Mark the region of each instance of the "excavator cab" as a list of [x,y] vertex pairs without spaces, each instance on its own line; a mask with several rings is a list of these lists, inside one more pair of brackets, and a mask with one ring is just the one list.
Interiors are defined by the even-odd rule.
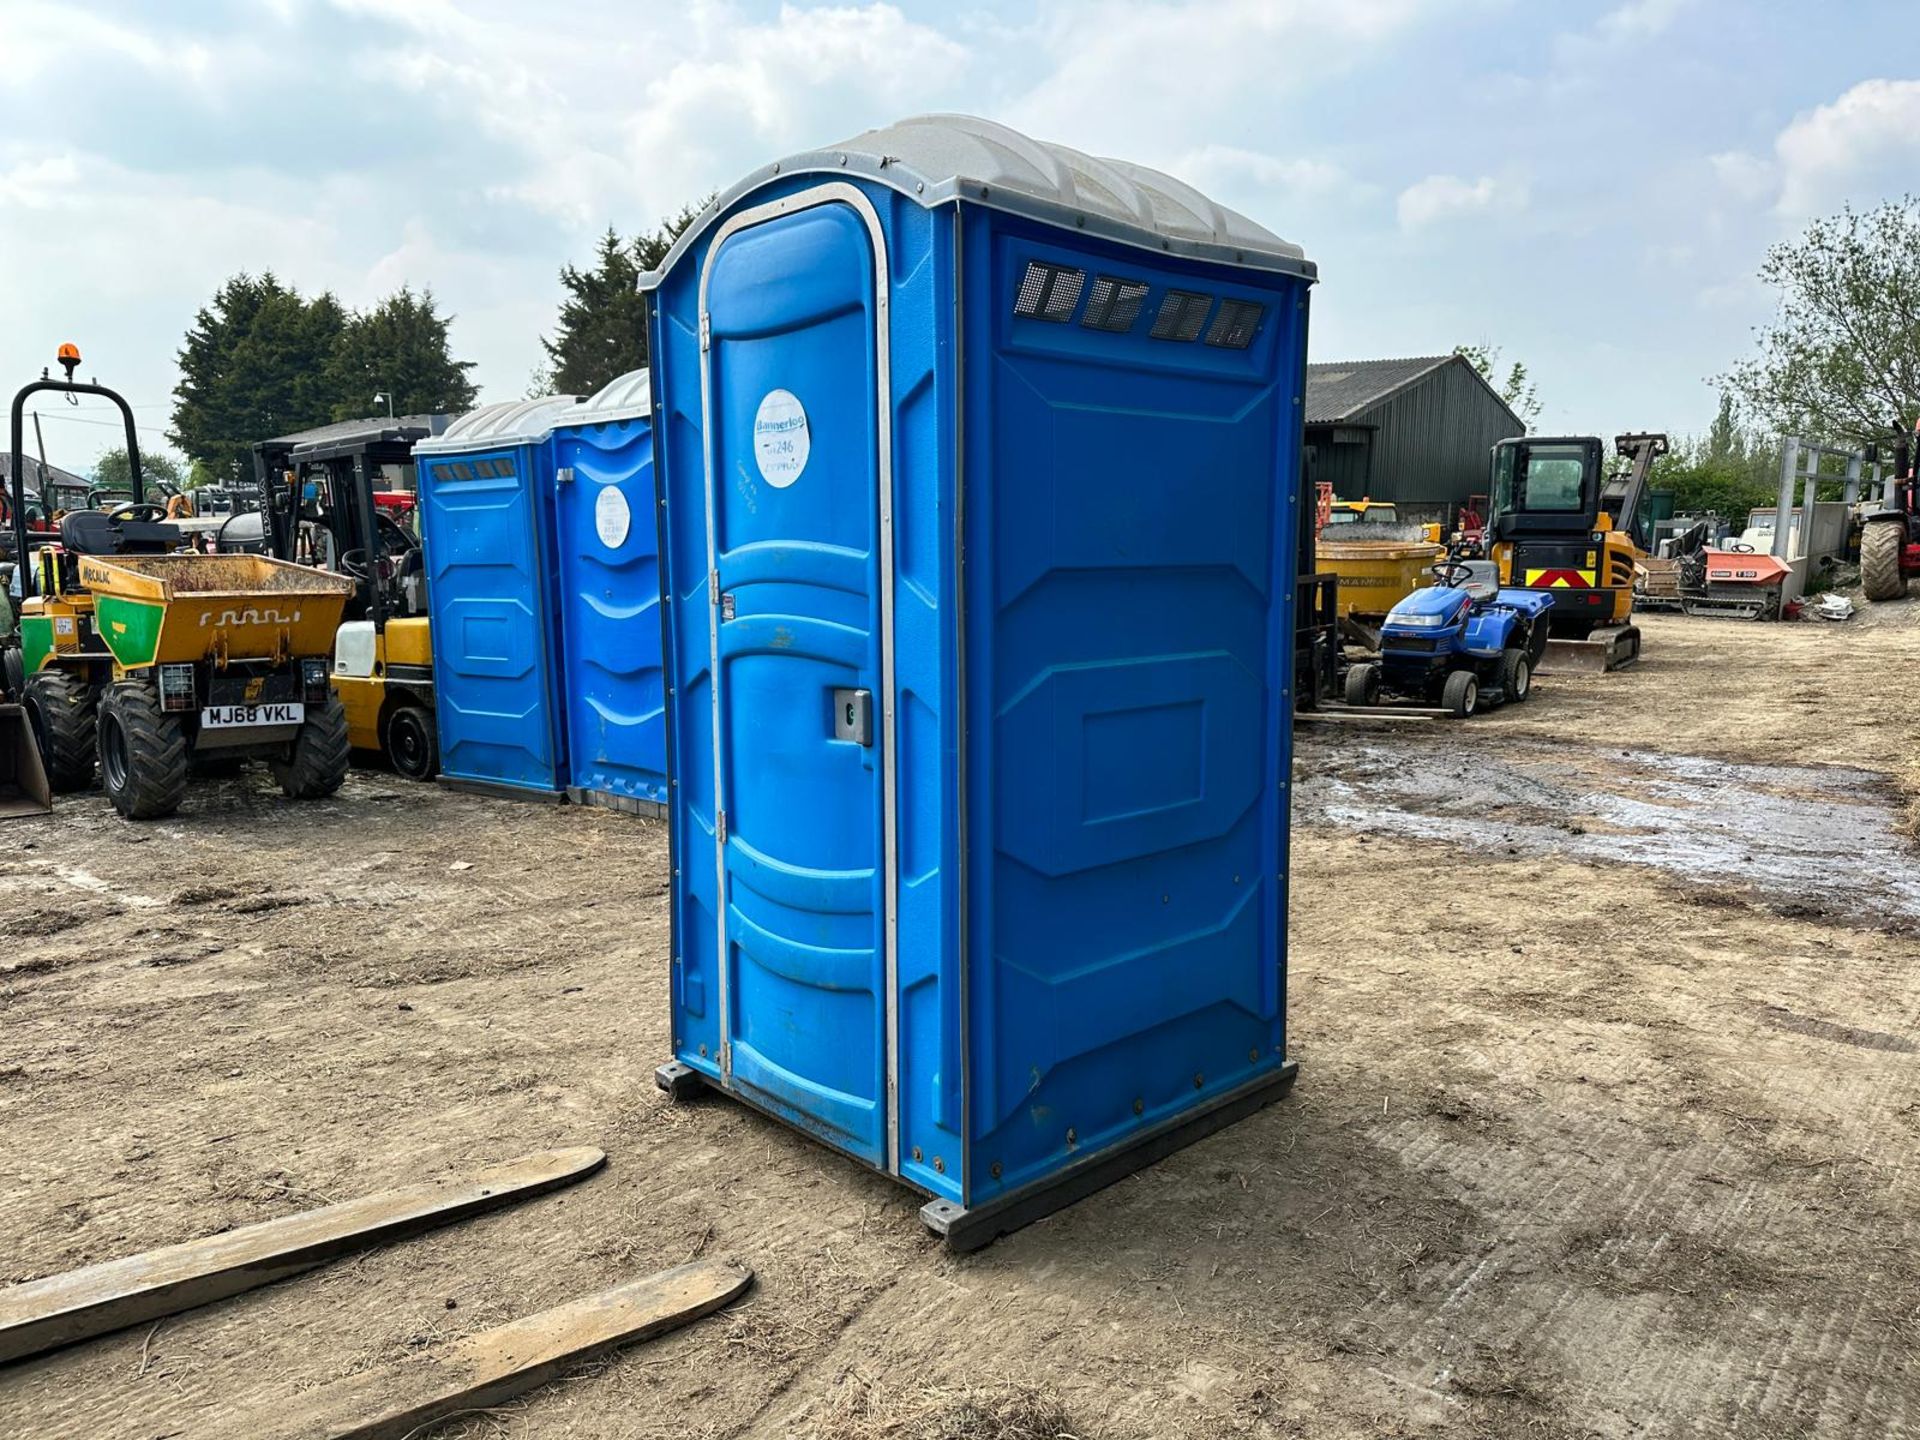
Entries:
[[1545,667],[1595,672],[1622,668],[1638,658],[1640,634],[1631,621],[1635,568],[1639,555],[1635,535],[1653,462],[1667,451],[1666,435],[1628,434],[1615,439],[1620,471],[1609,477],[1604,443],[1597,437],[1517,437],[1499,442],[1492,451],[1491,513],[1486,535],[1504,587],[1550,591],[1554,597]]

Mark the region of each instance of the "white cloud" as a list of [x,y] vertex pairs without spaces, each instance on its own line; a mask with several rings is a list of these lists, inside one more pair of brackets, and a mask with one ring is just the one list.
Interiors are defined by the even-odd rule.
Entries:
[[1595,36],[1606,41],[1620,43],[1656,38],[1667,31],[1693,0],[1630,0],[1602,17],[1595,27]]
[[1770,197],[1778,186],[1778,175],[1773,164],[1762,158],[1743,151],[1729,151],[1709,156],[1709,163],[1719,184],[1736,199],[1749,203],[1758,203]]
[[1849,199],[1873,201],[1910,185],[1920,165],[1920,80],[1871,79],[1856,84],[1832,102],[1796,117],[1779,136],[1775,145],[1781,179],[1779,209],[1790,216],[1814,214]]
[[1527,201],[1526,188],[1518,182],[1484,176],[1472,181],[1450,174],[1435,174],[1418,181],[1401,192],[1397,204],[1398,221],[1403,230],[1416,230],[1461,217],[1495,209],[1510,211],[1524,208]]

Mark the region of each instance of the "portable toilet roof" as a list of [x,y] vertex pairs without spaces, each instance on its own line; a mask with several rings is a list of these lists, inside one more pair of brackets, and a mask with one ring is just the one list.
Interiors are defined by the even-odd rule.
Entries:
[[578,410],[559,423],[567,424],[608,423],[623,420],[645,418],[651,415],[650,368],[642,367],[631,371],[610,382],[582,403]]
[[1317,271],[1297,247],[1167,175],[1045,144],[977,119],[936,115],[763,166],[706,211],[644,283],[649,288],[671,864],[673,1056],[659,1083],[720,1088],[933,1197],[921,1214],[955,1245],[977,1245],[1284,1093],[1295,1071],[1284,1050],[1287,858],[1308,293]]
[[573,395],[558,395],[498,402],[476,408],[460,416],[439,435],[417,441],[413,448],[417,455],[456,453],[478,449],[536,443],[544,438],[579,404]]
[[961,114],[931,114],[868,131],[836,145],[797,153],[758,169],[714,199],[677,240],[657,269],[641,277],[641,289],[652,289],[715,220],[744,195],[781,176],[818,172],[859,176],[879,182],[930,208],[959,199],[1051,224],[1173,254],[1315,278],[1318,271],[1302,249],[1170,175],[1125,161],[1095,158],[1061,145],[1035,140],[996,122]]

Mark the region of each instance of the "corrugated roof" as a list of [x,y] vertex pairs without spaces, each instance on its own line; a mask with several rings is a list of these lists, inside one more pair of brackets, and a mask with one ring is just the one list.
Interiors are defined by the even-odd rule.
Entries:
[[459,452],[542,440],[557,425],[570,420],[579,403],[571,394],[501,402],[480,407],[457,418],[442,434],[415,443],[414,454]]
[[1048,223],[1166,252],[1313,277],[1317,271],[1299,247],[1169,175],[1125,161],[1095,158],[1060,145],[1035,140],[998,123],[966,115],[936,114],[907,119],[822,149],[801,152],[759,169],[718,197],[678,240],[659,269],[641,278],[641,288],[652,288],[720,214],[750,190],[779,176],[815,172],[853,174],[884,183],[929,208],[958,199],[1024,214]]
[[[50,464],[43,467],[36,456],[21,454],[23,482],[31,491],[44,493],[44,477],[51,477],[54,483],[63,486],[88,486],[93,483],[85,477]],[[12,452],[0,452],[0,486],[11,486]]]
[[1307,424],[1330,424],[1349,420],[1445,364],[1462,357],[1447,355],[1437,356],[1308,364],[1305,407]]

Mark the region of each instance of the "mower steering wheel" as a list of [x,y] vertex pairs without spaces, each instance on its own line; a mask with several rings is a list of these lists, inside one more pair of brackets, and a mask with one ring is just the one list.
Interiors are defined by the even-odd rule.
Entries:
[[1472,571],[1466,563],[1455,560],[1436,562],[1432,567],[1432,572],[1438,584],[1451,588],[1457,588],[1471,576]]
[[164,507],[155,504],[140,502],[123,502],[107,511],[108,519],[115,521],[133,520],[139,522],[158,522],[164,520],[166,513]]

